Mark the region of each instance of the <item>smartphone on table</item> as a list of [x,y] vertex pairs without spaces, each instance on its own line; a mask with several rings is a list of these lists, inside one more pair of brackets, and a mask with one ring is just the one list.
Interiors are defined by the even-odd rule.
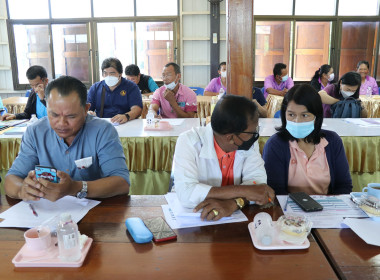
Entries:
[[307,194],[303,192],[298,192],[294,193],[290,193],[289,196],[295,203],[299,205],[301,209],[302,209],[306,212],[321,211],[323,210],[323,206],[321,205]]
[[143,220],[144,223],[148,229],[152,232],[153,236],[153,241],[156,242],[160,242],[172,240],[176,240],[177,239],[177,235],[175,233],[166,222],[162,217],[154,217],[156,218],[152,218]]
[[52,167],[49,167],[37,165],[36,164],[35,169],[36,178],[42,178],[49,181],[54,183],[58,183],[57,171],[56,169]]

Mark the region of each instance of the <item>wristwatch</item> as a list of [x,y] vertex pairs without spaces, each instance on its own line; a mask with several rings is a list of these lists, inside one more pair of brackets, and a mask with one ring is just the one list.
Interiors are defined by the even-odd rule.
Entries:
[[241,209],[245,206],[245,202],[243,198],[235,198],[235,201],[237,205],[239,208],[240,209]]
[[130,117],[129,113],[125,113],[126,118],[127,116],[127,121],[131,120],[130,119]]
[[78,192],[76,196],[78,197],[76,198],[82,199],[87,197],[87,187],[88,189],[87,183],[86,181],[82,181],[82,187],[81,191]]

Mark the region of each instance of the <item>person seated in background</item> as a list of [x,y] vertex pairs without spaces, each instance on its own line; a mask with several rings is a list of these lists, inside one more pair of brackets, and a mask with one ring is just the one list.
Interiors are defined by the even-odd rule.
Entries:
[[263,153],[263,157],[268,178],[268,184],[273,188],[277,195],[281,195],[294,192],[305,192],[309,194],[349,194],[352,190],[352,182],[350,174],[349,167],[343,144],[341,139],[335,132],[321,129],[323,121],[323,109],[320,95],[314,88],[307,84],[294,86],[285,96],[281,108],[281,127],[275,128],[279,131],[269,138],[264,147]]
[[162,86],[154,92],[152,101],[149,109],[154,111],[157,116],[159,110],[160,108],[160,114],[162,118],[193,118],[197,110],[197,102],[196,95],[192,89],[180,83],[181,76],[180,67],[175,63],[172,62],[165,65],[162,74],[164,85]]
[[141,92],[141,94],[146,94],[154,92],[155,90],[159,88],[151,76],[147,75],[141,74],[138,66],[134,64],[129,64],[125,69],[125,73],[127,80],[129,80],[135,83],[139,88]]
[[257,141],[259,137],[259,128],[258,124],[259,116],[257,106],[245,97],[233,95],[226,95],[218,101],[211,117],[211,122],[204,127],[195,127],[181,134],[177,140],[173,162],[174,185],[179,200],[184,207],[202,211],[200,218],[210,220],[218,220],[223,217],[229,216],[235,211],[244,207],[250,201],[254,201],[258,204],[262,205],[266,204],[274,199],[274,191],[266,183],[266,174],[263,161],[260,154]]
[[334,74],[333,69],[330,65],[326,64],[324,64],[317,70],[316,70],[314,75],[311,80],[311,86],[318,91],[322,90],[330,84],[334,79]]
[[274,66],[273,71],[273,75],[268,76],[265,78],[264,85],[264,95],[266,99],[269,93],[270,94],[277,95],[281,96],[284,96],[288,90],[294,86],[294,83],[292,79],[288,76],[288,72],[287,67],[285,64],[281,63],[276,63]]
[[219,65],[218,69],[219,77],[215,78],[213,78],[204,90],[204,95],[207,96],[218,96],[220,93],[220,89],[222,88],[225,94],[227,91],[227,82],[226,77],[227,79],[227,73],[226,62],[221,62]]
[[357,72],[360,74],[361,78],[361,84],[359,94],[362,95],[378,95],[379,93],[379,89],[376,80],[372,77],[368,75],[369,73],[369,63],[366,61],[360,61],[357,65]]
[[266,107],[267,102],[260,88],[254,87],[253,86],[252,93],[252,100],[256,105],[258,109],[260,117],[265,118],[267,117],[267,105]]
[[123,70],[121,62],[116,58],[107,58],[102,62],[101,69],[104,80],[96,83],[89,89],[87,102],[91,104],[89,111],[90,114],[103,118],[111,118],[111,122],[121,124],[137,118],[141,115],[143,105],[140,90],[136,84],[122,77]]
[[[124,154],[117,131],[109,122],[87,114],[90,104],[86,104],[87,94],[87,88],[82,82],[75,78],[68,76],[63,76],[49,83],[46,89],[46,94],[48,117],[40,120],[29,126],[22,139],[20,151],[5,178],[5,190],[7,195],[13,198],[22,199],[26,201],[37,200],[44,198],[51,201],[55,201],[67,195],[77,196],[78,198],[91,197],[103,198],[129,193],[129,172],[127,168]],[[58,169],[57,175],[60,180],[58,184],[40,178],[36,178],[34,169],[37,164]],[[87,165],[82,161],[87,160]]]
[[[329,86],[318,92],[321,97],[323,105],[324,117],[328,118],[332,117],[331,106],[341,100],[343,100],[349,97],[359,100],[359,93],[361,78],[359,74],[355,72],[348,72],[341,77],[338,83],[327,85]],[[362,105],[361,116],[363,118],[367,117],[367,111]]]
[[38,119],[47,116],[45,96],[45,89],[48,83],[48,77],[45,68],[41,66],[36,65],[31,67],[26,71],[26,76],[30,85],[32,89],[28,98],[26,106],[24,112],[16,114],[6,113],[0,116],[0,120],[25,119],[30,119],[34,113]]

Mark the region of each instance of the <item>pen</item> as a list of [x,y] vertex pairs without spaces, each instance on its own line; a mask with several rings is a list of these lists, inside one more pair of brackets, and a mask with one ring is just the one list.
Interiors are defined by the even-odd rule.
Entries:
[[289,197],[288,195],[287,198],[286,203],[284,207],[284,211],[287,211],[287,208]]
[[32,204],[29,204],[29,206],[32,211],[34,215],[34,216],[38,217],[38,214],[35,210],[35,209]]

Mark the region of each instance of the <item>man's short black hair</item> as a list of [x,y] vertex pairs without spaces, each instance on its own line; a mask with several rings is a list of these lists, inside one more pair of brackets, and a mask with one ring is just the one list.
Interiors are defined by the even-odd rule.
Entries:
[[286,118],[286,112],[288,105],[291,101],[298,105],[302,105],[306,107],[307,111],[315,115],[314,130],[305,138],[306,142],[316,144],[320,143],[320,139],[325,135],[321,131],[323,120],[323,108],[321,98],[317,91],[309,84],[303,84],[299,85],[296,85],[290,89],[285,95],[282,103],[281,110],[281,120],[282,126],[275,129],[279,131],[279,136],[283,139],[287,141],[298,140],[291,135],[286,128],[287,121]]
[[281,76],[282,69],[286,69],[287,65],[286,67],[286,64],[281,63],[277,63],[274,65],[273,72],[273,73],[276,78],[276,74],[277,75]]
[[230,133],[237,134],[242,132],[246,130],[248,126],[248,120],[254,121],[258,116],[258,109],[256,105],[250,100],[245,97],[241,96],[233,95],[224,95],[218,102],[215,107],[211,117],[211,124],[213,131],[219,134],[225,135]]
[[80,99],[81,106],[85,108],[86,107],[87,99],[87,89],[85,85],[79,80],[76,78],[69,76],[62,76],[50,82],[47,87],[45,91],[46,97],[48,100],[51,90],[56,89],[61,96],[67,96],[71,94],[72,92],[76,92],[78,95]]
[[171,62],[165,65],[165,67],[168,67],[173,66],[175,73],[175,74],[179,74],[181,73],[179,65],[173,62]]
[[119,74],[121,74],[123,73],[122,64],[119,59],[111,57],[106,59],[102,62],[101,69],[103,72],[104,70],[105,69],[111,67],[115,68]]
[[218,70],[219,72],[224,64],[226,67],[226,62],[221,62],[218,67]]
[[125,75],[130,76],[138,76],[140,74],[140,70],[138,66],[134,64],[132,64],[128,65],[125,69]]
[[37,65],[34,65],[29,68],[26,73],[26,76],[28,80],[33,80],[37,78],[39,76],[41,79],[46,78],[47,78],[47,72],[45,68],[41,66]]

